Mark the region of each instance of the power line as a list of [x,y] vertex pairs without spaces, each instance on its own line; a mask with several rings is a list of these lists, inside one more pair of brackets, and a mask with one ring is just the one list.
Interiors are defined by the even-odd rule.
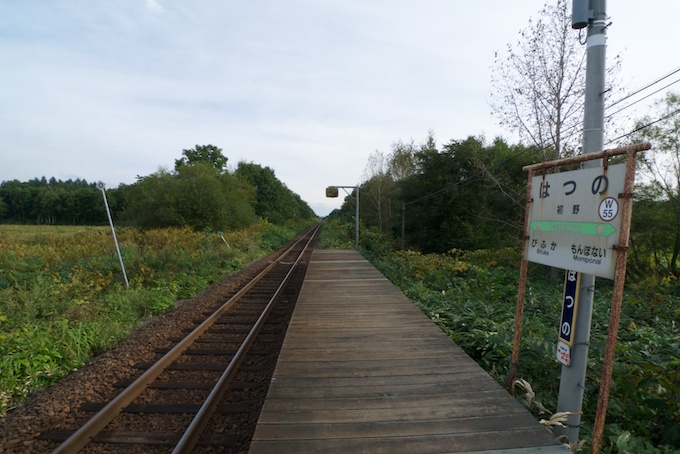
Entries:
[[618,104],[643,91],[653,86],[676,73],[680,72],[680,66],[674,70],[670,72],[665,75],[658,78],[639,89],[614,102],[605,108],[605,110],[610,108],[617,104]]
[[[480,178],[484,175],[484,171],[480,171],[480,172],[465,179],[457,182],[414,200],[404,203],[404,206],[431,199],[447,192],[457,187],[460,187],[478,180]],[[617,137],[607,142],[608,145],[622,138],[624,138],[671,117],[676,114],[680,113],[680,109],[679,109],[649,123],[641,126],[630,132]],[[539,146],[535,145],[527,148],[522,151],[495,164],[486,170],[488,172],[508,163],[526,153],[535,151],[543,147],[544,143]]]
[[676,110],[658,119],[646,124],[641,126],[630,132],[610,140],[607,144],[609,144],[638,132],[673,116],[680,113],[680,109]]
[[628,105],[627,105],[615,112],[606,116],[605,118],[607,119],[636,104],[650,97],[671,86],[679,82],[680,82],[680,79],[678,79],[673,82],[672,82],[657,90],[637,100]]
[[[484,171],[481,171],[465,179],[457,182],[431,193],[414,200],[404,203],[404,205],[408,205],[433,198],[457,187],[472,183],[484,175]],[[526,153],[538,150],[541,147],[535,146],[528,147],[521,151],[498,162],[486,170],[488,172],[495,169],[504,164],[508,163]]]
[[[404,203],[404,206],[431,199],[447,192],[457,187],[472,183],[483,176],[484,172],[480,171],[479,173],[463,180],[457,182],[431,193],[411,201]],[[680,71],[679,67],[665,75],[660,77],[620,99],[607,106],[605,110],[610,108],[657,84]],[[545,141],[539,145],[535,145],[526,149],[495,164],[485,171],[488,172],[519,157],[523,154],[543,148],[549,141]],[[674,112],[645,125],[641,126],[630,132],[610,140],[606,143],[609,144],[626,137],[666,119],[680,112],[680,108]],[[680,78],[630,104],[607,116],[607,119],[636,104],[679,82]],[[564,134],[573,129],[577,129],[566,137],[563,134],[563,139],[567,139],[577,134],[582,133],[582,125],[576,124],[561,132]]]

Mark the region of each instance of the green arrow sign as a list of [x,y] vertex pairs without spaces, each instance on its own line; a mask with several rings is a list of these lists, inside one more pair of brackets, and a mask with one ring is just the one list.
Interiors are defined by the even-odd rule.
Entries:
[[530,223],[530,230],[557,233],[579,235],[602,236],[607,237],[616,232],[616,229],[611,225],[607,223],[579,222],[573,222],[536,220]]

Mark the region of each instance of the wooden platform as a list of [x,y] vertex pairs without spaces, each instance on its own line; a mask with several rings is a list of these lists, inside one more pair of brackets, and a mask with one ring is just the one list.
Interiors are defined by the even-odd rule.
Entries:
[[275,453],[507,453],[569,453],[535,419],[438,328],[392,284],[356,251],[316,250],[313,255],[258,424],[250,449],[252,454]]

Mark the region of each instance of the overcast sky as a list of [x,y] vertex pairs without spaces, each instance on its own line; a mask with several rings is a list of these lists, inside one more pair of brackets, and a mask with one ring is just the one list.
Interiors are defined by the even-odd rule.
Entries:
[[[378,150],[388,153],[396,140],[421,142],[432,129],[439,145],[471,135],[483,135],[489,140],[500,135],[515,143],[512,134],[499,128],[490,113],[491,70],[495,51],[503,51],[543,6],[543,0],[119,0],[0,0],[0,181],[39,178],[102,180],[110,187],[134,182],[137,175],[149,175],[162,166],[172,169],[183,149],[210,143],[222,148],[232,168],[242,159],[273,168],[279,178],[322,216],[340,206],[342,199],[325,199],[324,188],[329,185],[355,185],[360,181],[369,153]],[[679,67],[680,2],[673,0],[619,0],[606,2],[613,24],[608,30],[608,54],[623,52],[621,78],[632,91]],[[634,112],[648,114],[642,103]]]

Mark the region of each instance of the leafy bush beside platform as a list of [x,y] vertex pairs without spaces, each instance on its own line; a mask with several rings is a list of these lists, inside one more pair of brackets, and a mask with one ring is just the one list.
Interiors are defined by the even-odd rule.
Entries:
[[[492,376],[502,383],[508,371],[512,345],[521,253],[515,248],[470,251],[452,250],[445,254],[427,254],[394,248],[392,239],[373,230],[361,230],[361,252],[409,297],[413,302]],[[672,275],[655,285],[650,281],[629,279],[625,294],[613,381],[613,387],[609,405],[603,452],[634,453],[680,453],[680,284]],[[522,333],[519,376],[529,382],[543,406],[554,413],[556,408],[561,366],[555,359],[564,278],[552,279],[544,267],[530,264]],[[611,281],[597,279],[581,438],[589,441],[596,409],[612,292]],[[349,225],[333,221],[324,223],[324,229],[335,230],[333,236],[343,232],[354,233]],[[547,413],[539,416],[547,419]]]

